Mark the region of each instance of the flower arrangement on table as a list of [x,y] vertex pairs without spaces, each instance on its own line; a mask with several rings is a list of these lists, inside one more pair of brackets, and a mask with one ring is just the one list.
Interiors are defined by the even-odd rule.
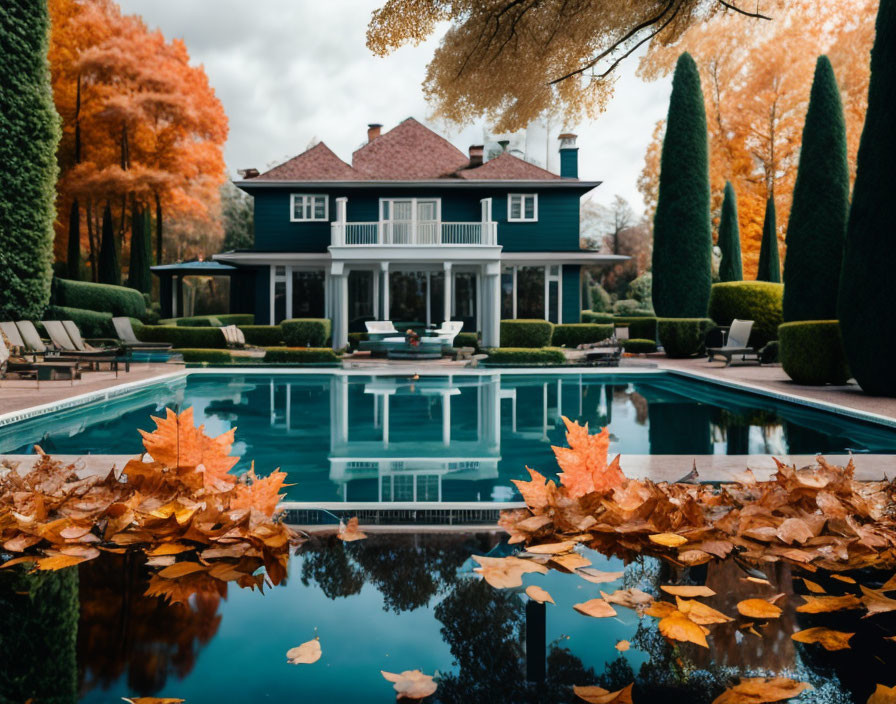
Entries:
[[408,329],[405,333],[405,342],[413,347],[418,347],[420,344],[420,338],[419,334],[412,329]]

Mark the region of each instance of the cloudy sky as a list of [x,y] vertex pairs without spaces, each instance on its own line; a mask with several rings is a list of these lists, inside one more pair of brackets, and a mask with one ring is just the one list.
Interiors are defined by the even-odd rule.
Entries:
[[[141,15],[150,26],[160,28],[167,38],[183,38],[195,63],[202,63],[230,119],[230,132],[224,155],[234,177],[238,168],[270,166],[302,151],[313,142],[323,140],[345,161],[366,138],[366,123],[381,122],[387,129],[411,115],[440,131],[465,152],[470,144],[481,143],[486,125],[448,126],[431,123],[421,87],[426,65],[439,41],[437,37],[418,47],[406,47],[385,58],[374,57],[365,47],[365,32],[371,11],[382,3],[375,0],[118,0],[123,12]],[[635,63],[629,63],[620,75],[615,95],[607,111],[596,120],[571,127],[579,134],[580,178],[604,181],[593,197],[607,204],[617,192],[639,209],[643,206],[636,183],[655,122],[665,116],[670,85],[669,80],[647,84],[634,76]],[[556,136],[561,125],[552,126],[549,167],[556,171]],[[534,135],[530,147],[543,162],[546,142]]]

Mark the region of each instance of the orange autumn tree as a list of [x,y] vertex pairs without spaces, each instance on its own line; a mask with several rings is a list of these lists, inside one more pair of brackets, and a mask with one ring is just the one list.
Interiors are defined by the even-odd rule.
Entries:
[[[864,119],[869,73],[869,58],[877,0],[846,0],[836,3],[818,3],[811,0],[795,0],[779,5],[772,22],[743,22],[743,18],[717,17],[712,23],[693,26],[672,46],[652,46],[640,65],[639,75],[650,80],[669,74],[682,51],[690,52],[700,69],[710,141],[710,170],[713,212],[719,213],[725,181],[730,180],[737,192],[744,274],[748,280],[756,277],[766,199],[773,193],[778,213],[778,238],[782,246],[796,177],[802,132],[816,58],[824,52],[830,56],[842,92],[847,124],[849,160],[854,174],[856,153]],[[648,149],[639,185],[649,212],[655,208],[663,127],[660,123]]]
[[168,43],[159,31],[150,31],[139,17],[123,15],[112,0],[50,0],[52,30],[49,54],[56,107],[63,120],[63,138],[59,153],[61,173],[58,186],[56,258],[65,260],[69,232],[78,232],[82,247],[89,253],[92,275],[96,278],[101,212],[107,202],[112,207],[119,246],[128,247],[134,221],[142,223],[147,212],[154,218],[156,261],[163,255],[163,234],[183,220],[202,223],[213,243],[200,243],[194,255],[215,247],[214,241],[223,236],[218,220],[219,199],[218,190],[226,175],[222,149],[227,133],[227,118],[201,66],[191,66],[185,45],[179,39]]

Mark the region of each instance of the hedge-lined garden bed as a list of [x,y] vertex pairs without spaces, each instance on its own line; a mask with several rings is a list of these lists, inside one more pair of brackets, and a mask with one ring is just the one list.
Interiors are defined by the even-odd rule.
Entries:
[[287,347],[297,347],[320,348],[325,346],[331,335],[331,320],[320,318],[316,319],[292,319],[284,320],[280,325],[283,332],[283,340]]
[[637,354],[649,354],[657,351],[657,345],[655,341],[650,339],[629,338],[631,339],[622,340],[621,343],[626,353]]
[[551,322],[537,319],[510,319],[500,321],[500,344],[502,348],[540,348],[550,346],[554,327]]
[[608,324],[578,323],[580,324],[562,324],[554,326],[552,335],[551,344],[555,347],[575,348],[579,345],[598,342],[610,338],[614,333],[614,325]]
[[611,324],[617,327],[629,327],[629,338],[657,340],[657,317],[652,315],[640,315],[618,316],[607,313],[597,313],[589,311],[581,311],[582,323]]
[[186,348],[176,348],[171,351],[175,354],[179,354],[183,357],[183,361],[189,364],[202,363],[212,365],[230,364],[233,360],[229,351],[220,349]]
[[333,349],[324,347],[311,348],[307,347],[270,347],[265,350],[264,362],[282,364],[316,364],[339,365],[340,357]]
[[254,325],[254,314],[220,314],[218,315],[211,315],[193,316],[165,319],[158,321],[163,325],[173,325],[183,327],[220,327],[229,325],[246,326]]
[[238,327],[243,333],[247,344],[256,346],[267,347],[274,347],[283,345],[283,333],[282,328],[278,325],[239,325]]
[[500,347],[487,350],[488,356],[482,363],[488,366],[557,366],[566,364],[566,358],[562,350],[554,347],[532,348],[522,348]]
[[183,327],[172,325],[166,325],[148,326],[144,325],[135,327],[134,331],[140,341],[149,342],[160,342],[171,343],[175,348],[196,349],[221,349],[226,348],[226,341],[220,329],[203,327]]
[[127,316],[143,320],[146,316],[146,302],[142,294],[134,289],[125,287],[66,279],[54,278],[51,293],[51,305],[108,313],[114,316]]
[[71,320],[77,325],[82,336],[86,338],[117,338],[112,321],[111,313],[61,306],[49,306],[42,318],[48,320]]
[[778,328],[779,342],[779,355],[783,369],[794,382],[807,385],[844,384],[849,380],[850,374],[842,340],[839,321],[804,321],[785,323]]

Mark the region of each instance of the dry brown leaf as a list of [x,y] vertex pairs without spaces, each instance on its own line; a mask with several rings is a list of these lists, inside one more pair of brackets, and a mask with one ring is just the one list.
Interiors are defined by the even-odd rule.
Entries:
[[659,621],[658,626],[661,634],[667,638],[685,642],[691,642],[704,647],[708,648],[704,630],[701,626],[693,621],[686,615],[676,610],[669,615]]
[[291,664],[310,664],[316,662],[321,658],[322,654],[319,638],[315,638],[287,651],[286,655],[287,661]]
[[358,526],[358,517],[351,517],[346,525],[341,520],[340,522],[337,537],[344,542],[349,542],[366,539],[367,535],[360,530]]
[[546,509],[550,504],[551,499],[556,490],[556,486],[553,481],[547,482],[547,478],[535,470],[527,467],[526,468],[532,478],[528,481],[518,480],[511,480],[520,492],[524,501],[530,509],[534,511]]
[[738,602],[737,609],[740,614],[749,618],[764,619],[771,619],[781,617],[782,609],[764,599],[752,598]]
[[571,572],[581,568],[587,568],[592,562],[577,552],[571,552],[566,554],[551,556],[551,562]]
[[610,594],[601,591],[600,593],[602,598],[609,603],[613,603],[634,610],[643,610],[655,601],[653,596],[637,588],[630,588],[632,589],[618,590]]
[[613,607],[602,598],[596,598],[585,602],[573,605],[573,608],[580,613],[589,616],[597,618],[615,617],[617,613]]
[[896,609],[896,600],[890,598],[883,595],[882,591],[873,590],[861,585],[861,589],[863,594],[862,601],[868,612],[865,617],[877,614],[890,612]]
[[652,534],[648,536],[649,540],[657,544],[667,547],[678,547],[687,543],[688,542],[687,538],[674,533],[660,533],[658,534]]
[[437,689],[437,685],[432,676],[427,675],[418,670],[409,670],[397,674],[384,671],[381,671],[382,676],[388,681],[393,683],[393,687],[397,693],[396,700],[403,698],[412,699],[422,699],[435,693]]
[[676,606],[668,602],[660,601],[656,601],[645,610],[644,614],[657,618],[664,618],[677,611]]
[[699,601],[686,599],[676,596],[676,603],[679,611],[687,616],[696,623],[700,625],[706,625],[733,621],[734,620],[721,612]]
[[623,652],[630,650],[630,642],[626,640],[622,640],[617,643],[615,647],[618,651]]
[[525,551],[535,554],[542,554],[557,555],[571,551],[577,545],[577,541],[566,541],[527,546]]
[[804,603],[797,607],[796,611],[802,613],[826,613],[840,610],[855,609],[862,608],[862,602],[857,596],[850,594],[839,596],[802,596]]
[[815,582],[806,578],[802,578],[805,585],[809,591],[818,594],[825,594],[826,590],[822,586]]
[[729,688],[713,701],[712,704],[760,704],[784,701],[795,697],[805,690],[813,688],[808,683],[800,682],[784,677],[775,677],[771,678],[742,678],[739,684]]
[[190,574],[194,572],[205,571],[206,567],[200,563],[188,561],[182,561],[165,568],[158,572],[158,576],[168,579],[176,579]]
[[176,698],[144,697],[138,697],[134,698],[122,697],[122,700],[131,704],[180,704],[184,702],[184,699]]
[[856,584],[856,580],[853,578],[846,575],[836,574],[832,574],[830,578],[849,584]]
[[822,645],[826,650],[832,651],[850,648],[849,641],[854,634],[834,630],[824,627],[812,627],[792,634],[791,638],[797,642],[808,643],[817,643]]
[[877,683],[876,688],[867,701],[866,704],[896,704],[896,686],[892,687],[888,687]]
[[501,558],[473,555],[473,559],[481,565],[473,571],[482,575],[485,580],[492,586],[496,588],[509,588],[522,586],[522,574],[532,572],[546,574],[549,570],[544,566],[530,560],[525,560],[512,556]]
[[624,576],[624,572],[613,572],[601,571],[596,569],[583,567],[575,569],[575,573],[587,581],[594,583],[605,583],[617,581]]
[[574,694],[582,700],[592,704],[632,704],[632,693],[633,683],[620,690],[612,692],[597,686],[573,686]]
[[551,595],[544,589],[536,585],[531,585],[524,591],[530,598],[539,603],[549,602],[555,605],[555,602]]
[[672,595],[684,597],[709,597],[713,596],[717,593],[705,585],[696,586],[684,585],[661,585],[661,590]]

